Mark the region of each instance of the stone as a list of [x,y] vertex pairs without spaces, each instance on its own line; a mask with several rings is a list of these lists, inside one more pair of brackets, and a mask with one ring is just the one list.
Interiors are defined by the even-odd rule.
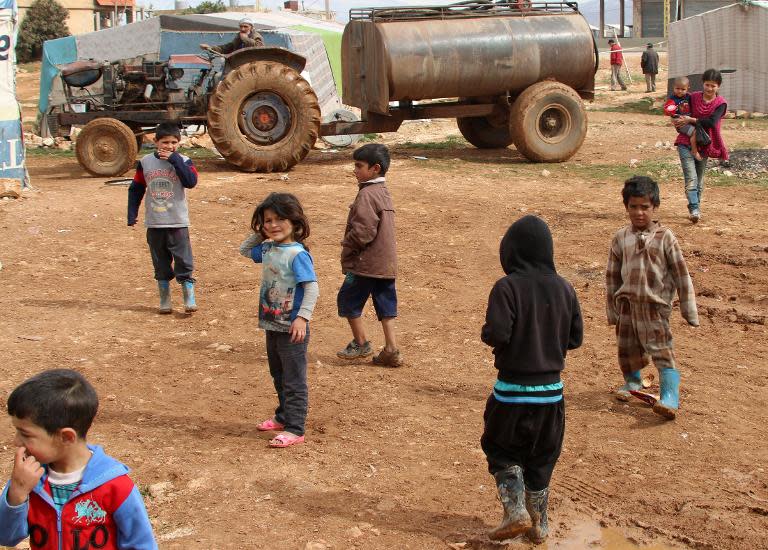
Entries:
[[551,172],[545,169],[543,171],[542,169],[541,176],[543,177],[547,177],[551,175]]
[[364,535],[361,529],[357,526],[354,526],[350,528],[344,533],[350,538],[358,538]]
[[166,481],[153,484],[148,487],[149,494],[154,498],[159,498],[165,495],[166,492],[172,488],[172,484],[170,481]]
[[21,181],[17,179],[7,178],[0,178],[0,198],[17,199],[21,197]]
[[639,161],[638,159],[634,159],[634,158],[629,160],[629,165],[631,168],[635,168],[638,165]]
[[729,177],[731,177],[735,174],[731,171],[729,170],[725,170],[722,172],[724,176]]
[[47,137],[42,139],[42,145],[45,147],[50,147],[54,146],[55,142],[54,138],[50,137]]
[[330,547],[326,541],[322,540],[316,541],[310,541],[305,544],[304,550],[328,550]]

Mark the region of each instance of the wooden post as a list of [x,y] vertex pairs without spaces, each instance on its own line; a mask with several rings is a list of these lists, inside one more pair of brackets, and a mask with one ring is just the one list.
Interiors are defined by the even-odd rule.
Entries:
[[620,2],[620,35],[622,38],[625,37],[625,0],[619,0]]
[[600,17],[599,26],[600,40],[603,40],[605,37],[605,0],[599,0],[599,19]]

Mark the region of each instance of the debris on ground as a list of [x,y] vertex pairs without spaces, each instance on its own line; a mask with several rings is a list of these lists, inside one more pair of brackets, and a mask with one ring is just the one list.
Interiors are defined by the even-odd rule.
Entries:
[[759,177],[763,174],[768,173],[768,149],[740,149],[731,151],[729,160],[727,164],[721,164],[712,168],[713,171],[719,172],[727,176],[735,176],[743,178],[754,179]]

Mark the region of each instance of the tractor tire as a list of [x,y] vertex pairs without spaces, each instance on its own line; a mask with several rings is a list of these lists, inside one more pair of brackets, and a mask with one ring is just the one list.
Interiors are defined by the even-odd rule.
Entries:
[[75,146],[77,159],[80,164],[86,171],[95,176],[120,176],[135,166],[138,150],[136,138],[132,130],[125,124],[117,119],[107,118],[97,118],[87,123],[78,136]]
[[483,149],[488,149],[505,148],[514,142],[508,125],[498,127],[491,124],[487,117],[459,117],[455,120],[462,135],[469,143],[478,148]]
[[587,115],[580,97],[572,88],[561,83],[549,81],[543,81],[535,84],[524,90],[517,98],[511,108],[510,124],[511,134],[516,147],[521,154],[533,162],[562,162],[570,158],[579,150],[586,136],[587,128]]
[[208,132],[219,153],[230,163],[247,172],[267,172],[287,170],[306,157],[318,137],[321,114],[316,95],[308,83],[298,72],[283,64],[271,61],[256,61],[239,66],[224,77],[210,98],[208,113]]

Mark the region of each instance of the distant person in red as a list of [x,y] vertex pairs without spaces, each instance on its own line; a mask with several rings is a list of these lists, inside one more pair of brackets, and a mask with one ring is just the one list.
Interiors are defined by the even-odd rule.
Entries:
[[610,52],[611,76],[611,91],[617,91],[617,85],[626,92],[627,88],[621,76],[621,68],[623,64],[623,55],[621,46],[614,39],[609,39]]

